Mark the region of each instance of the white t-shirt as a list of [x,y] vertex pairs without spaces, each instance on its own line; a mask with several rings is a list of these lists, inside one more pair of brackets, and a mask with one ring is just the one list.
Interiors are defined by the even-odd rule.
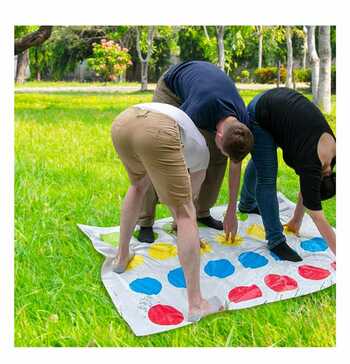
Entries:
[[145,110],[161,113],[169,117],[177,122],[180,128],[180,134],[181,140],[184,146],[184,157],[187,167],[192,173],[200,170],[207,169],[209,162],[209,151],[205,139],[188,115],[180,109],[174,106],[168,104],[152,102],[152,103],[137,104],[135,107]]

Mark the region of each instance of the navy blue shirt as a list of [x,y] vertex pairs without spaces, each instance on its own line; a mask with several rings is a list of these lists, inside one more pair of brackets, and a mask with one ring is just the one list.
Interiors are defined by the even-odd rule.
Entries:
[[218,122],[225,117],[232,116],[247,125],[249,120],[245,105],[237,90],[233,81],[222,71],[216,66],[208,62],[200,61],[187,61],[171,67],[164,77],[164,81],[168,87],[174,94],[180,98],[181,102],[180,108],[191,118],[197,127],[215,133]]

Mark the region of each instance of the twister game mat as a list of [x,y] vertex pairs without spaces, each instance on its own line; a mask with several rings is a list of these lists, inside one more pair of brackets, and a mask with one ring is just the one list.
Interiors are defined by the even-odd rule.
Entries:
[[[227,310],[236,310],[300,296],[324,289],[334,284],[336,265],[335,258],[308,215],[305,215],[299,237],[286,231],[287,243],[302,256],[303,261],[296,263],[281,261],[267,249],[261,217],[255,214],[239,214],[239,227],[235,243],[227,243],[222,232],[206,227],[199,227],[200,237],[206,241],[205,246],[201,248],[201,262],[200,277],[203,297],[219,296]],[[187,321],[187,298],[184,274],[177,256],[176,236],[171,229],[171,218],[166,218],[157,221],[154,226],[156,240],[153,244],[141,243],[133,236],[131,246],[136,255],[129,264],[127,270],[121,274],[113,273],[112,262],[117,252],[119,233],[119,227],[110,227],[106,228],[82,225],[77,225],[90,239],[95,249],[105,257],[101,272],[102,281],[119,313],[137,336],[153,334],[192,324]],[[280,218],[283,225],[292,215],[295,204],[279,193]],[[211,210],[212,216],[222,220],[227,206],[218,206]]]

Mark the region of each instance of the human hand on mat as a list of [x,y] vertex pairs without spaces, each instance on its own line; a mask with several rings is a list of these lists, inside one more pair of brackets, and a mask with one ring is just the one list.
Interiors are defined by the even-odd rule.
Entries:
[[234,242],[238,227],[238,219],[237,221],[236,211],[234,207],[228,206],[226,213],[224,217],[223,225],[224,227],[225,237],[226,241]]

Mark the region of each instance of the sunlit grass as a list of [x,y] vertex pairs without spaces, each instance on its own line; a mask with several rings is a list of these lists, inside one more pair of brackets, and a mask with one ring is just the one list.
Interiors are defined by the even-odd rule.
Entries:
[[[100,270],[103,259],[76,227],[77,223],[105,226],[119,225],[121,202],[128,188],[128,180],[125,170],[115,154],[110,137],[110,126],[115,116],[130,105],[151,100],[151,93],[141,93],[104,95],[75,93],[50,95],[38,94],[16,94],[16,138],[15,142],[16,162],[15,200],[16,248],[15,279],[16,286],[15,309],[15,341],[18,346],[335,346],[335,288],[295,299],[237,311],[226,312],[203,320],[199,323],[169,332],[140,338],[135,337],[125,322],[116,311],[100,280]],[[279,154],[280,164],[277,186],[287,197],[295,201],[298,190],[298,178],[290,168],[286,167]],[[335,198],[324,204],[327,217],[335,226]],[[217,204],[227,203],[227,182],[222,188]],[[163,205],[157,208],[157,218],[168,216],[168,211]],[[243,98],[248,102],[257,92],[242,91]],[[329,119],[335,130],[335,108]]]

